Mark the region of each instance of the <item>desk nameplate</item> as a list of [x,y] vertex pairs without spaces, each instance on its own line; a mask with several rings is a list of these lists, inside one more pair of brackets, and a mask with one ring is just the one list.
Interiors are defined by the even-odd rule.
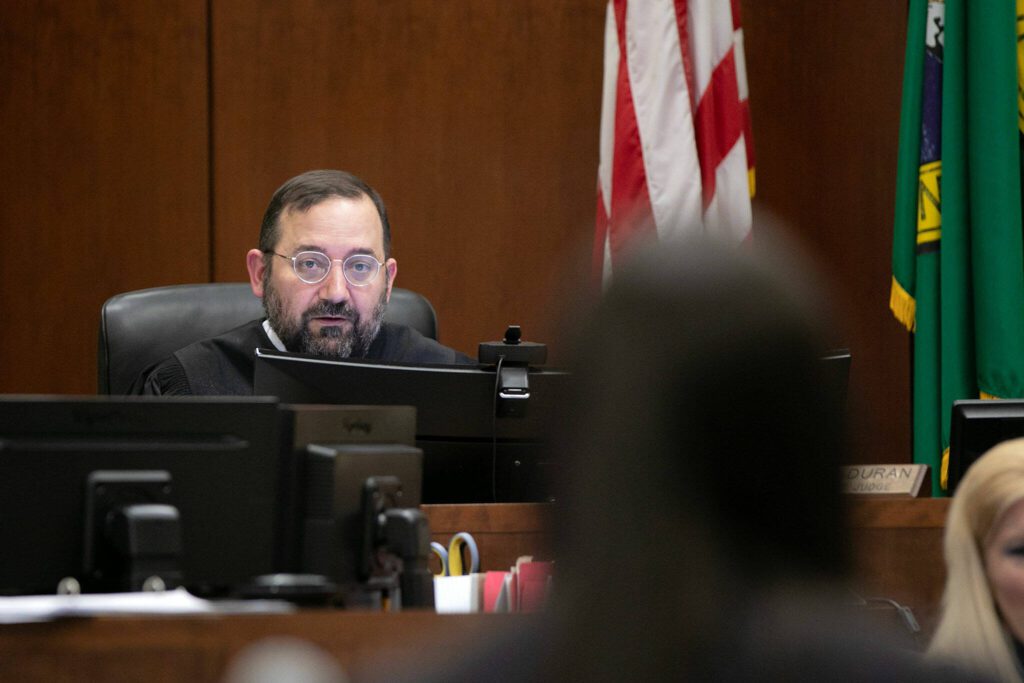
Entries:
[[930,468],[922,464],[874,464],[843,466],[842,471],[842,480],[843,492],[848,494],[885,497],[907,497],[911,498],[930,497],[931,491]]

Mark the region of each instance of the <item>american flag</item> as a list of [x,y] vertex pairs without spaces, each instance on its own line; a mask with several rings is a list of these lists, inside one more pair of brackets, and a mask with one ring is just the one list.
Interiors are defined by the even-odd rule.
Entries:
[[646,239],[698,234],[739,242],[748,237],[751,227],[751,198],[754,188],[753,159],[739,0],[610,0],[607,6],[597,214],[594,254],[595,276],[607,283],[617,263],[632,244]]

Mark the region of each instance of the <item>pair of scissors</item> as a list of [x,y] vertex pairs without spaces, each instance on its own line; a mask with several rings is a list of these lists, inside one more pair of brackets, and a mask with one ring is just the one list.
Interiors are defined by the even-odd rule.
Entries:
[[[474,538],[467,532],[459,532],[453,536],[447,550],[442,544],[435,541],[431,543],[431,550],[439,557],[442,567],[442,573],[435,576],[460,576],[465,574],[478,573],[480,569],[479,551]],[[469,553],[470,563],[466,572],[463,560],[463,549],[467,549]]]

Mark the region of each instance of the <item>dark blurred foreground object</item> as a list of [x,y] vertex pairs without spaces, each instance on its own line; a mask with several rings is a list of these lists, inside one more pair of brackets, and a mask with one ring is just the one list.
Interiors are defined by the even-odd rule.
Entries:
[[820,288],[795,276],[802,267],[754,244],[738,249],[705,242],[658,243],[621,271],[588,321],[579,326],[574,411],[566,416],[560,451],[570,456],[560,490],[556,552],[560,579],[546,623],[505,643],[491,642],[458,672],[446,671],[436,680],[474,680],[486,670],[488,680],[755,680],[906,681],[971,680],[925,668],[916,656],[896,650],[857,623],[839,583],[846,570],[848,545],[839,486],[844,440],[840,394],[822,363],[825,309],[814,301]]

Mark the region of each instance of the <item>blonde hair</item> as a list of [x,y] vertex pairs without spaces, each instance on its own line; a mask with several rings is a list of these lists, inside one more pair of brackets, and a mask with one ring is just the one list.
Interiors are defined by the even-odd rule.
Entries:
[[947,574],[940,621],[927,653],[930,658],[953,661],[978,671],[995,675],[1002,681],[1018,683],[1024,682],[1011,637],[1004,627],[991,591],[984,564],[985,544],[991,531],[1009,507],[1024,498],[1024,438],[1001,443],[988,451],[970,468],[959,486],[949,509],[944,538],[944,552]]

